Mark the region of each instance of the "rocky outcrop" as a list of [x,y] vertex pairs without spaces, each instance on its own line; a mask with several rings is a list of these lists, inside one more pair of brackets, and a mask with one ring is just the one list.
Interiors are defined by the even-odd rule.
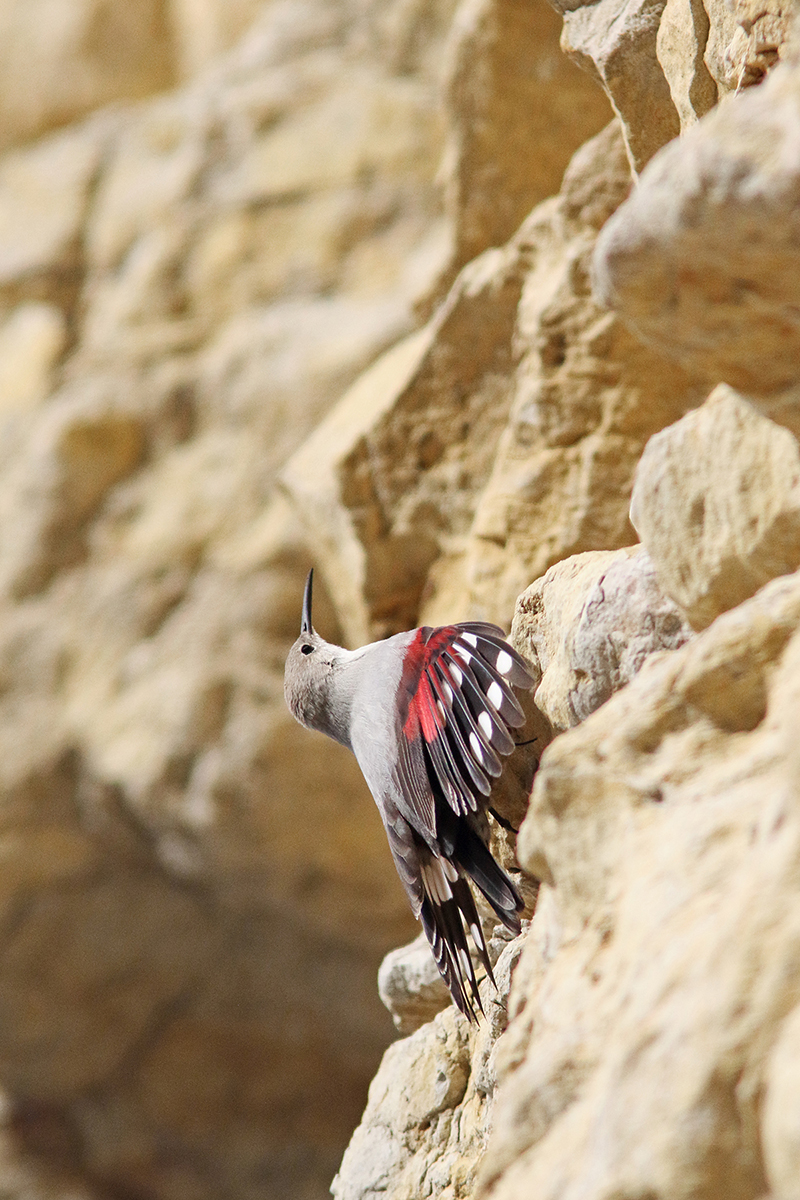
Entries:
[[[1,21],[0,296],[0,847],[4,868],[0,890],[0,1180],[10,1198],[115,1195],[171,1200],[325,1195],[332,1176],[340,1200],[549,1196],[563,1200],[793,1197],[798,1182],[796,965],[798,568],[797,139],[798,48],[791,7],[776,0],[544,5],[546,0],[292,0],[50,1],[7,4]],[[302,579],[311,559],[319,566],[318,626],[353,643],[422,622],[482,617],[508,626],[538,680],[519,749],[497,795],[493,847],[524,892],[527,923],[513,942],[486,922],[497,988],[481,982],[486,1021],[468,1029],[432,972],[387,857],[381,825],[351,758],[293,724],[282,700],[282,659],[297,630]]]
[[[177,89],[134,107],[116,106],[13,150],[0,161],[0,393],[4,434],[0,454],[0,801],[3,835],[0,1081],[8,1094],[2,1176],[9,1195],[68,1188],[156,1197],[324,1194],[393,1028],[374,987],[378,961],[414,929],[400,888],[385,867],[382,829],[353,761],[297,728],[282,703],[282,659],[295,634],[307,556],[295,518],[275,489],[275,471],[370,358],[413,327],[412,303],[442,272],[450,241],[433,179],[443,146],[443,123],[431,118],[450,9],[429,10],[422,35],[413,11],[308,2],[259,7],[258,22],[240,46]],[[336,617],[321,588],[319,620],[333,636]],[[235,5],[205,3],[205,16],[227,21]],[[113,7],[63,4],[65,13]]]
[[603,230],[595,258],[596,289],[603,300],[619,310],[635,330],[685,368],[756,394],[771,394],[796,382],[797,328],[797,196],[799,181],[795,151],[800,107],[800,87],[797,66],[783,64],[763,84],[715,110],[651,163],[636,191]]
[[[449,1008],[388,1054],[335,1186],[337,1196],[418,1195],[579,1198],[795,1196],[800,1169],[796,1131],[798,792],[797,752],[800,555],[796,526],[800,376],[792,346],[795,157],[788,150],[797,67],[789,11],[668,5],[662,11],[576,6],[565,14],[565,43],[572,53],[591,61],[622,119],[626,155],[642,177],[630,200],[612,189],[599,240],[583,226],[596,291],[581,301],[607,339],[591,343],[581,321],[557,323],[557,353],[543,354],[546,291],[540,265],[556,220],[563,223],[573,180],[614,170],[612,134],[579,151],[556,199],[528,217],[516,239],[530,242],[515,326],[514,396],[466,543],[443,552],[431,570],[421,610],[438,615],[437,598],[468,594],[474,611],[503,617],[521,561],[540,575],[517,600],[512,637],[535,671],[539,764],[516,846],[518,863],[541,882],[533,920],[507,953],[519,954],[510,988],[486,996],[506,1011],[489,1057],[481,1042],[495,1015],[440,1070],[443,1109],[432,1120],[410,1096],[399,1113],[378,1103],[381,1087],[397,1095],[419,1078],[418,1063],[444,1041]],[[564,430],[558,452],[615,430],[603,379],[640,448],[623,483],[621,437],[602,474],[606,492],[588,505],[583,544],[565,547],[561,530],[578,490],[545,469],[538,440],[547,421]],[[585,345],[600,345],[584,393],[592,418],[575,421],[576,387],[546,390],[540,381],[549,366],[587,360]],[[519,465],[489,553],[480,553],[480,521],[511,445]],[[415,957],[397,952],[391,959],[391,1002],[412,1018],[423,985]],[[632,499],[631,517],[643,546],[616,552],[612,527],[614,483],[619,500]],[[662,392],[620,387],[644,352]],[[484,1088],[489,1111],[476,1138],[470,1089]],[[643,103],[643,79],[661,68],[670,88],[650,92],[657,109]],[[575,553],[545,570],[551,542]],[[537,354],[538,388],[526,383],[526,355]],[[554,259],[581,278],[562,241]],[[675,132],[672,102],[685,135],[656,152]],[[533,434],[514,442],[523,410]],[[453,1156],[453,1127],[460,1129],[461,1159]],[[526,295],[532,295],[536,319],[526,322]],[[531,555],[519,554],[525,520]]]

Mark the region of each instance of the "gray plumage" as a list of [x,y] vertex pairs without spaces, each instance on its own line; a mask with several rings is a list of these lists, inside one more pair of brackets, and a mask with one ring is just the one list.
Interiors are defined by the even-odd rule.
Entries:
[[496,627],[477,623],[413,630],[351,651],[324,641],[312,627],[310,572],[304,597],[300,635],[286,658],[285,695],[289,710],[301,724],[324,733],[351,750],[355,755],[383,820],[394,862],[416,917],[421,921],[440,970],[459,1009],[471,1020],[482,1006],[465,930],[469,929],[484,969],[493,978],[485,940],[467,877],[476,885],[507,928],[518,933],[521,902],[514,886],[487,850],[481,831],[492,783],[501,772],[501,758],[515,747],[509,731],[525,721],[513,690],[534,685],[523,662]]

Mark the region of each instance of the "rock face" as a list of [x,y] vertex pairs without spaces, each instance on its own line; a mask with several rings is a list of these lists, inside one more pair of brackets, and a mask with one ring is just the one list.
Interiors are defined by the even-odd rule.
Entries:
[[597,248],[595,266],[598,293],[646,339],[688,369],[756,394],[770,394],[795,383],[798,340],[797,198],[800,174],[796,151],[800,118],[800,78],[795,65],[781,64],[762,85],[714,111],[687,133],[685,139],[666,147],[645,172],[635,193],[606,226]]
[[[515,850],[520,865],[542,882],[533,919],[521,938],[502,1031],[488,1057],[473,1031],[468,1055],[441,1067],[441,1089],[458,1074],[460,1099],[447,1101],[446,1135],[422,1116],[412,1091],[422,1057],[444,1043],[445,1011],[388,1054],[335,1186],[337,1195],[584,1199],[795,1196],[800,1169],[797,1133],[798,775],[800,552],[796,526],[800,376],[793,347],[795,182],[791,108],[798,72],[789,10],[672,4],[662,10],[600,5],[565,11],[565,46],[595,70],[622,119],[624,141],[609,131],[576,154],[557,199],[532,212],[511,244],[526,249],[515,327],[512,399],[469,532],[440,550],[423,591],[422,611],[433,620],[461,593],[478,612],[503,619],[528,570],[539,575],[518,598],[511,636],[535,670],[539,765]],[[564,456],[602,434],[605,455],[576,545],[563,532],[589,475],[585,467],[564,486]],[[418,1021],[431,1000],[415,956],[391,958],[392,1002]],[[644,547],[622,551],[614,491],[627,499]],[[548,253],[576,299],[553,308],[543,267]],[[577,224],[594,265],[595,295],[580,280],[590,272],[563,235]],[[483,1087],[490,1108],[478,1140],[466,1096]],[[642,179],[626,201],[622,148]],[[644,79],[661,69],[668,84],[644,103]],[[377,1099],[390,1089],[409,1098],[399,1113]],[[686,135],[646,161],[677,130],[670,102]],[[461,1158],[453,1159],[452,1127],[460,1129]],[[650,346],[629,340],[618,319]]]
[[[275,489],[276,470],[374,354],[413,327],[411,304],[442,272],[450,240],[433,180],[445,137],[436,113],[438,62],[451,14],[446,3],[426,14],[424,38],[414,13],[397,6],[263,5],[245,41],[181,87],[133,108],[119,105],[11,150],[0,162],[0,604],[2,889],[0,1081],[8,1094],[2,1182],[9,1195],[80,1189],[161,1197],[324,1195],[366,1097],[367,1084],[393,1029],[374,988],[381,955],[410,936],[414,925],[388,863],[379,819],[351,758],[296,727],[282,703],[282,660],[296,634],[307,555],[294,517]],[[38,99],[49,113],[70,77],[66,64]],[[336,637],[336,615],[320,589],[319,624]],[[88,13],[120,6],[64,4],[77,29]],[[119,70],[115,91],[95,93],[88,106],[130,93]],[[165,47],[155,29],[147,48],[152,66]],[[26,53],[23,30],[4,53]],[[53,65],[43,42],[41,73]]]
[[[0,15],[0,640],[0,1183],[11,1200],[124,1195],[134,1200],[319,1199],[331,1183],[339,1200],[553,1196],[554,1200],[749,1200],[798,1194],[797,978],[800,377],[797,332],[798,37],[792,7],[777,0],[545,5],[545,0],[136,0],[15,0]],[[498,989],[482,981],[485,1021],[470,1030],[453,1009],[413,934],[377,814],[350,756],[296,726],[282,704],[282,660],[297,631],[303,577],[311,560],[320,568],[318,627],[353,644],[421,622],[489,618],[508,628],[538,677],[522,742],[495,797],[494,852],[519,881],[530,920],[513,942],[486,923]]]
[[632,497],[631,517],[641,538],[657,562],[659,582],[698,629],[709,625],[718,615],[755,593],[765,582],[800,567],[800,448],[794,435],[759,413],[758,409],[723,383],[713,392],[704,405],[650,439],[638,466]]
[[531,665],[536,682],[535,703],[555,734],[577,725],[636,675],[647,656],[658,650],[679,648],[692,632],[674,602],[660,590],[650,556],[641,547],[613,552],[586,552],[556,565],[520,595],[510,636]]
[[537,912],[520,966],[517,1017],[501,1047],[506,1073],[498,1095],[493,1136],[482,1168],[483,1190],[493,1197],[627,1195],[716,1196],[792,1195],[797,1179],[796,1143],[785,1116],[794,1099],[778,1115],[772,1097],[773,1077],[785,1088],[786,1064],[777,1065],[777,1039],[785,1044],[797,994],[798,925],[792,904],[798,861],[796,722],[799,578],[776,580],[677,652],[646,665],[635,681],[579,727],[553,742],[542,763],[519,843],[520,861],[531,865],[545,858],[553,881],[549,904]]

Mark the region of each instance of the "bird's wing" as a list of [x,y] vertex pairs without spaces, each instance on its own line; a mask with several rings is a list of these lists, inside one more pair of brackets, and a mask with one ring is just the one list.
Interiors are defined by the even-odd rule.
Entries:
[[421,922],[439,970],[457,1007],[471,1021],[476,1020],[476,1010],[483,1012],[474,965],[469,948],[466,931],[469,927],[480,960],[490,979],[494,981],[483,930],[469,886],[456,865],[433,853],[415,832],[397,808],[390,806],[383,814],[390,847],[401,880],[410,899],[413,911]]
[[397,711],[399,716],[397,771],[398,782],[413,827],[433,845],[437,837],[437,800],[442,799],[458,816],[477,811],[483,799],[491,793],[492,780],[501,774],[500,756],[509,754],[515,747],[509,731],[522,725],[525,719],[514,689],[530,689],[535,683],[518,653],[509,646],[496,626],[480,623],[465,623],[443,627],[419,629],[406,651],[398,693]]

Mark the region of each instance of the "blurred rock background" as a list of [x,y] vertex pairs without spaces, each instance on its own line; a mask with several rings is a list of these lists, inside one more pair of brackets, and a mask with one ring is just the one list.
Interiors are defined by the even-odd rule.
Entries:
[[0,1083],[3,1089],[0,1183],[7,1196],[198,1200],[325,1196],[393,1028],[375,987],[379,961],[416,931],[390,865],[378,816],[349,755],[295,725],[282,705],[282,658],[297,632],[303,576],[318,565],[317,625],[352,644],[424,621],[480,616],[510,627],[537,672],[536,755],[546,749],[519,842],[519,862],[543,881],[535,917],[522,940],[496,944],[498,989],[477,1032],[449,1010],[414,949],[394,957],[381,985],[409,1037],[389,1049],[334,1187],[338,1196],[667,1200],[798,1196],[797,943],[797,569],[800,562],[798,347],[800,76],[790,3],[501,0],[0,0]]
[[[468,258],[512,235],[531,205],[555,191],[572,150],[606,121],[605,99],[558,50],[560,20],[547,5],[467,5],[445,0],[4,0],[0,5],[0,847],[0,1083],[6,1092],[1,1182],[6,1195],[108,1194],[169,1199],[325,1195],[393,1027],[375,988],[379,961],[415,928],[388,857],[378,816],[349,754],[297,728],[282,704],[282,658],[297,634],[303,577],[318,549],[277,484],[278,471],[375,355],[418,330]],[[357,617],[332,608],[320,579],[316,619],[331,638]],[[531,119],[543,141],[535,160],[527,152]],[[508,332],[513,313],[506,300],[497,321]],[[416,558],[406,588],[419,591]]]

